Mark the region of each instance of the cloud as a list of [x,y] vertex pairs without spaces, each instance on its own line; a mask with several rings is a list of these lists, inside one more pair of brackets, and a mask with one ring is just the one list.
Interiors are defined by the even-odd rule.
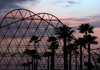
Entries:
[[55,1],[58,3],[62,3],[67,2],[70,4],[79,4],[79,2],[72,1],[60,0]]
[[65,5],[67,6],[63,6],[65,7],[69,7],[71,5]]
[[[82,17],[76,17],[64,18],[60,18],[61,21],[68,21],[66,20],[71,21],[80,22],[93,21],[97,22],[98,20],[99,22],[100,14],[96,14],[94,15]],[[95,21],[95,20],[96,20],[97,21]]]
[[0,0],[0,24],[2,20],[5,15],[10,11],[16,9],[21,8],[30,9],[26,7],[33,5],[32,6],[36,5],[41,1],[39,0]]
[[89,16],[86,17],[90,19],[89,23],[93,26],[97,28],[100,28],[100,14],[97,14]]
[[74,18],[72,17],[70,18],[64,18],[60,20],[63,21],[68,21],[66,20],[71,21],[76,21],[74,22],[78,21],[76,22],[88,21],[91,19],[87,18],[76,18],[78,17]]
[[9,3],[8,0],[1,0],[0,3],[0,10],[4,9],[5,8],[11,8],[20,7],[15,4],[18,3],[25,1],[26,0],[9,0]]
[[78,2],[72,1],[68,1],[69,4],[78,4]]
[[[64,7],[68,7],[74,4],[81,4],[79,2],[73,1],[60,0],[55,0],[57,1],[52,1],[53,4],[54,2],[55,7],[57,5],[61,6]],[[56,4],[56,5],[55,5],[55,4]]]
[[100,18],[100,14],[95,14],[97,15],[87,16],[88,17],[92,19],[95,19]]
[[69,3],[65,6],[63,7],[69,7],[74,4],[81,4],[79,2],[71,1],[66,1]]
[[[0,0],[0,11],[6,9],[16,8],[20,8],[22,4],[22,3],[30,1],[34,1],[31,3],[35,4],[38,0]],[[21,5],[18,5],[19,4]]]
[[69,26],[73,27],[74,30],[76,30],[80,24],[81,26],[82,22],[84,25],[84,23],[88,23],[92,26],[94,26],[94,28],[100,28],[100,14],[96,14],[92,15],[83,17],[77,17],[63,18],[58,18],[62,21],[61,22]]
[[90,21],[90,24],[96,28],[100,28],[100,19],[96,19],[98,20]]

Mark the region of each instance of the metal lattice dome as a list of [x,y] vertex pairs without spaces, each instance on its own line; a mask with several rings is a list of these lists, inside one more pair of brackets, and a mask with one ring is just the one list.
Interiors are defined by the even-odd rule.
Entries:
[[[37,45],[38,46],[36,46],[39,53],[40,54],[42,55],[46,50],[47,52],[48,43],[45,41],[47,41],[47,37],[49,36],[53,36],[54,34],[54,28],[58,27],[63,25],[60,21],[59,19],[52,15],[47,13],[40,13],[36,14],[28,10],[24,9],[16,9],[14,10],[13,10],[6,14],[6,15],[3,19],[0,25],[2,28],[0,30],[0,34],[1,38],[0,40],[1,44],[0,45],[1,49],[0,50],[2,53],[1,57],[0,58],[0,69],[13,69],[15,70],[20,69],[22,70],[23,68],[24,67],[20,66],[22,62],[23,63],[27,61],[28,60],[26,59],[31,60],[31,57],[27,57],[23,55],[24,50],[27,48],[34,49],[34,45],[33,43],[29,43],[30,38],[34,35],[38,36],[41,40]],[[41,64],[39,65],[41,69],[45,67],[46,67],[47,64],[46,59],[47,58],[43,58],[39,63]],[[61,63],[60,59],[59,59],[55,62]],[[62,52],[60,48],[62,47],[59,47],[59,52]],[[62,44],[59,45],[62,46]]]

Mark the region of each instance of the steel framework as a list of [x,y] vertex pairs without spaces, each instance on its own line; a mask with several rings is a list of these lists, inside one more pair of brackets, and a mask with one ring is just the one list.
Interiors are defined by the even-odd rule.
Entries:
[[[20,65],[23,63],[27,63],[27,61],[31,61],[31,57],[28,56],[23,53],[26,48],[33,49],[34,49],[34,43],[29,43],[30,38],[34,35],[38,36],[41,40],[41,41],[37,43],[36,48],[42,59],[40,60],[39,61],[38,66],[38,70],[47,70],[47,58],[42,56],[44,52],[49,51],[48,48],[49,43],[47,42],[47,38],[55,35],[55,28],[58,28],[59,26],[63,26],[63,24],[58,18],[51,14],[47,13],[39,13],[35,14],[35,13],[29,10],[25,9],[16,9],[7,13],[4,17],[0,24],[0,70],[24,70],[24,68]],[[62,47],[63,47],[62,40],[58,40],[60,45],[58,49],[56,50],[55,57],[55,69],[60,70],[64,70],[63,54]],[[97,63],[96,58],[98,58],[100,56],[99,51],[100,48],[95,48],[97,49],[91,49],[91,58],[92,62],[95,67],[96,70],[99,69],[99,63]],[[71,65],[72,63],[72,70],[79,70],[80,68],[80,57],[79,53],[76,57],[75,53],[73,53],[72,58]],[[86,69],[85,65],[84,67],[84,62],[88,61],[87,60],[88,55],[87,53],[87,49],[88,48],[84,47],[82,49],[82,63],[83,69]],[[72,40],[76,40],[76,39],[73,34],[74,39]],[[26,67],[27,69],[29,68],[27,67]],[[79,49],[78,50],[79,52]]]

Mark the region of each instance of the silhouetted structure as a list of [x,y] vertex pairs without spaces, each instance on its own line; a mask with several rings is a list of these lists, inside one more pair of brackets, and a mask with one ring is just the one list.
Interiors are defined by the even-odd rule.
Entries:
[[[84,37],[83,35],[84,43],[82,41],[83,44],[87,44],[88,46],[88,68],[87,66],[88,70],[92,70],[93,65],[91,63],[90,50],[90,44],[97,44],[97,41],[94,40],[98,37],[95,36],[91,36],[90,33],[94,33],[93,30],[94,27],[89,25],[89,23],[85,23],[87,24],[82,24],[80,25],[78,30],[80,30],[80,33],[85,33]],[[86,64],[86,63],[85,62],[85,64]],[[91,68],[91,66],[92,66],[92,67]]]
[[[57,30],[55,32],[56,36],[57,34],[59,39],[63,39],[63,43],[64,43],[63,49],[64,61],[64,70],[68,70],[68,55],[67,57],[68,51],[68,44],[73,38],[72,34],[74,31],[70,29],[72,28],[65,25],[62,26],[64,27],[57,27],[59,28],[54,30]],[[67,46],[66,44],[67,42]]]
[[[27,69],[29,66],[29,70],[33,70],[31,69],[38,70],[47,70],[47,66],[49,70],[53,67],[52,70],[76,70],[80,70],[88,68],[86,67],[87,63],[85,63],[91,59],[91,66],[92,66],[93,64],[94,68],[99,70],[100,61],[99,60],[100,55],[99,50],[100,48],[92,49],[87,48],[85,45],[87,45],[86,43],[88,42],[88,44],[89,46],[91,42],[89,42],[91,40],[89,39],[93,39],[91,41],[95,41],[96,37],[92,36],[89,36],[87,32],[86,34],[88,35],[83,38],[80,38],[76,39],[73,34],[73,30],[71,30],[71,27],[65,26],[58,18],[51,14],[47,13],[39,13],[35,14],[35,13],[26,9],[16,9],[7,13],[4,17],[0,24],[0,70],[23,70],[23,67],[21,66],[27,66]],[[50,44],[53,48],[56,44],[51,41],[52,42],[47,42],[49,36],[50,37],[54,37],[52,36],[62,38],[64,39],[57,39],[57,44],[59,44],[59,48],[55,48],[58,50],[55,50],[55,51],[51,53],[51,56],[49,53],[45,55],[48,57],[48,58],[47,58],[43,56],[46,52],[51,52],[49,49],[50,49]],[[61,31],[61,35],[58,33],[54,32],[57,31]],[[87,41],[86,40],[87,36],[92,38],[88,39],[89,41]],[[38,58],[39,60],[41,56],[41,60],[38,61]],[[65,32],[62,34],[63,30]],[[49,56],[50,57],[52,58],[49,59]],[[73,48],[70,48],[71,46]],[[51,64],[48,63],[52,62],[51,63]],[[23,64],[26,63],[26,65]],[[53,56],[52,55],[52,53],[53,53]],[[89,63],[90,65],[90,62],[88,62]],[[81,30],[80,28],[79,30]],[[56,33],[56,35],[54,34]],[[84,38],[85,40],[84,42]],[[69,45],[70,47],[68,47]],[[91,54],[91,58],[90,57]],[[81,68],[80,66],[81,64]]]
[[52,56],[52,53],[50,52],[44,52],[43,56],[46,57],[48,57],[48,59],[47,64],[48,62],[47,70],[51,69],[50,68],[49,65],[49,57]]
[[47,41],[50,43],[50,46],[47,48],[51,50],[51,70],[54,70],[54,65],[55,65],[54,61],[55,57],[54,59],[55,55],[55,50],[58,49],[59,45],[59,44],[56,37],[53,36],[49,37]]

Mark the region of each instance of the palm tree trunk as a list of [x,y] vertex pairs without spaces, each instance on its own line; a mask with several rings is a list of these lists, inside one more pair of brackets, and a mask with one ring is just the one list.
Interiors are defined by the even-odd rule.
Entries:
[[24,65],[24,70],[25,70],[25,66]]
[[64,70],[68,70],[68,64],[67,53],[67,49],[66,42],[66,38],[65,36],[63,40],[64,44],[63,50],[64,60]]
[[71,51],[70,49],[70,53],[69,64],[69,70],[71,70],[71,58],[72,54],[71,56]]
[[48,68],[47,69],[49,70],[49,55],[48,58]]
[[30,70],[30,64],[29,66],[29,70]]
[[29,64],[29,70],[30,70],[30,64],[28,62],[29,62],[28,59],[28,54],[27,56],[27,63]]
[[32,58],[32,70],[33,70],[33,56]]
[[90,60],[91,62],[90,55],[90,42],[88,45],[88,70],[90,70],[91,66],[90,68]]
[[51,70],[54,70],[54,52],[56,51],[52,50],[51,62]]
[[36,69],[34,70],[37,70],[38,59],[36,59],[36,68],[35,66]]
[[80,46],[80,70],[82,70],[82,46]]
[[34,60],[34,70],[35,70],[36,67],[35,62],[35,58]]
[[86,37],[87,35],[87,30],[85,33]]
[[77,70],[77,53],[75,56],[76,61],[76,65],[75,70]]

